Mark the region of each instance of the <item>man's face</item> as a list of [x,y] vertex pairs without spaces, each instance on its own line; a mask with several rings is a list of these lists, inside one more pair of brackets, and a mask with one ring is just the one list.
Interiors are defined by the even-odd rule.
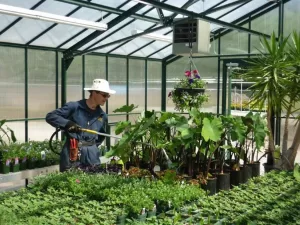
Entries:
[[108,93],[103,92],[99,91],[95,91],[95,95],[94,93],[96,103],[98,104],[96,105],[100,105],[103,106],[106,102],[110,96]]

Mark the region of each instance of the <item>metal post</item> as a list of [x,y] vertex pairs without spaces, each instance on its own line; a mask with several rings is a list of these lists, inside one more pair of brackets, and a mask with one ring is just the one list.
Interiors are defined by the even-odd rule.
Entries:
[[228,97],[227,95],[228,99],[228,102],[227,115],[230,115],[231,113],[231,78],[232,80],[231,75],[232,70],[231,66],[229,66],[227,67],[229,71],[228,76]]
[[[56,69],[55,84],[55,91],[56,89],[55,93],[56,91],[55,96],[55,108],[57,109],[59,107],[58,104],[58,95],[59,91],[58,87],[59,83],[58,85],[59,73],[59,60],[58,62],[59,58],[59,54],[57,50],[56,51],[56,60],[55,58],[56,65]],[[56,141],[58,138],[58,134],[56,134]]]
[[[108,65],[108,55],[106,55],[106,65],[105,63],[106,69],[106,77],[105,77],[107,81],[109,80],[109,76]],[[108,113],[108,102],[106,102],[105,106],[106,104],[106,113]]]
[[25,142],[28,142],[28,119],[27,121],[28,117],[28,49],[26,46],[25,51],[25,120],[26,118],[25,123]]
[[[127,56],[126,61],[126,104],[128,107],[129,103],[129,59]],[[127,113],[126,118],[127,122],[129,120],[129,116]]]
[[148,70],[148,62],[146,58],[145,60],[145,110],[147,110],[147,90],[148,86],[147,84],[148,76],[148,72],[147,74]]
[[162,63],[162,81],[161,79],[162,84],[161,99],[161,111],[166,111],[166,80],[167,74],[166,76],[167,68],[167,64],[165,60],[163,60]]
[[233,67],[238,67],[238,63],[227,63],[226,66],[227,67],[229,71],[228,82],[228,102],[227,115],[230,115],[231,113],[231,85],[232,75]]
[[62,69],[61,76],[61,106],[63,106],[66,102],[66,75],[67,77],[66,61],[64,57],[63,57],[61,61],[61,71]]
[[85,97],[85,93],[84,89],[85,85],[85,55],[83,55],[82,58],[82,99],[86,98]]
[[221,39],[219,36],[218,41],[218,70],[217,91],[217,115],[219,115],[220,111],[220,78],[221,62],[221,57],[220,59],[221,51]]
[[[279,40],[281,44],[283,42],[284,30],[284,5],[283,0],[281,0],[279,6],[279,19],[278,35],[280,39]],[[275,139],[275,143],[276,145],[280,145],[281,133],[281,113],[277,113],[279,114],[274,116],[276,116],[276,122]]]
[[226,102],[227,86],[227,66],[225,65],[225,61],[223,61],[223,66],[222,83],[222,115],[226,115]]

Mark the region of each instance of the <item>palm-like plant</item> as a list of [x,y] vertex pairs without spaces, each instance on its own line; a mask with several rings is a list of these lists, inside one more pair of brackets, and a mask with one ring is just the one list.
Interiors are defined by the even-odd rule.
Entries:
[[263,109],[266,103],[267,109],[267,125],[270,132],[269,135],[269,143],[267,164],[274,164],[274,156],[275,146],[272,125],[271,127],[272,115],[279,116],[282,109],[282,105],[287,103],[285,97],[287,93],[286,87],[290,85],[291,80],[286,78],[290,76],[290,65],[288,60],[288,56],[285,50],[287,45],[288,38],[284,38],[281,43],[277,42],[274,31],[269,40],[262,36],[261,43],[266,52],[260,51],[259,56],[253,59],[247,60],[249,67],[243,75],[243,79],[254,82],[256,83],[249,88],[253,90],[251,98],[251,102],[260,109]]
[[300,93],[299,89],[300,85],[300,34],[294,31],[292,35],[292,43],[289,43],[288,58],[292,65],[292,73],[287,77],[290,81],[289,85],[287,88],[286,101],[283,102],[283,107],[285,108],[286,112],[282,145],[282,153],[283,157],[282,162],[283,167],[288,169],[292,169],[293,167],[297,152],[297,150],[300,144],[300,138],[299,140],[300,132],[300,127],[298,123],[297,129],[291,146],[288,149],[288,139],[289,129],[288,131],[290,117],[296,112],[299,111],[299,108],[295,108],[296,103],[300,101]]

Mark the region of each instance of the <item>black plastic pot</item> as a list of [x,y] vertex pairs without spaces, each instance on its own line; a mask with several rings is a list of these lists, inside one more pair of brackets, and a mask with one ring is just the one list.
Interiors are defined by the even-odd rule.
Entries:
[[238,171],[231,171],[230,174],[230,187],[232,188],[234,186],[238,186],[241,182],[242,178],[242,174],[241,170],[236,170]]
[[124,225],[125,224],[127,215],[119,215],[121,216],[117,216],[116,221],[116,225]]
[[135,218],[136,220],[142,222],[146,221],[147,215],[147,213],[143,213],[145,214],[136,215]]
[[255,177],[260,176],[260,162],[255,162],[248,165],[252,168],[252,177]]
[[203,88],[175,88],[175,90],[176,94],[180,94],[182,92],[186,92],[190,94],[191,95],[195,95],[201,93],[202,95],[205,91],[205,89]]
[[221,190],[229,190],[230,188],[230,174],[228,173],[225,173],[221,174],[217,174],[217,182],[216,191],[219,192]]
[[264,172],[267,173],[273,170],[276,170],[275,165],[271,164],[273,165],[270,165],[266,163],[263,164],[264,168]]
[[20,164],[10,164],[10,172],[19,172],[20,170]]
[[7,164],[2,163],[0,166],[0,171],[2,174],[6,174],[10,172],[10,166],[5,165]]
[[248,165],[250,164],[246,164],[246,166],[242,166],[241,168],[242,174],[242,178],[241,183],[246,183],[251,177],[252,179],[252,167],[250,166]]
[[154,210],[150,211],[148,211],[147,214],[147,218],[153,217],[156,216],[157,211],[156,210],[152,211]]
[[201,188],[208,192],[209,195],[212,195],[216,194],[217,182],[217,178],[208,178],[207,180],[207,184],[201,184]]

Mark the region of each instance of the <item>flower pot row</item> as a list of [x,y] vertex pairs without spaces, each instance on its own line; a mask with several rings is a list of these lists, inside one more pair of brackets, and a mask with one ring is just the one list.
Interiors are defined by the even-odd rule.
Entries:
[[226,173],[220,174],[216,174],[215,177],[207,179],[206,184],[201,184],[201,188],[205,189],[204,190],[208,191],[209,195],[213,195],[218,192],[222,190],[228,190],[233,187],[243,183],[246,183],[250,178],[259,176],[260,174],[260,164],[259,162],[257,163],[247,164],[246,166],[242,166],[240,170],[236,170],[226,171]]
[[142,222],[146,221],[146,218],[150,218],[156,216],[157,212],[158,211],[149,211],[147,212],[146,212],[142,214],[136,215],[132,217],[131,217],[126,214],[121,215],[117,216],[116,221],[116,225],[122,225],[126,224],[126,219],[129,218],[137,221]]
[[57,164],[58,163],[53,160],[42,160],[26,159],[22,159],[16,164],[17,163],[7,162],[6,163],[2,162],[0,164],[0,173],[2,174],[6,174],[10,172],[17,172],[29,169],[41,168]]

